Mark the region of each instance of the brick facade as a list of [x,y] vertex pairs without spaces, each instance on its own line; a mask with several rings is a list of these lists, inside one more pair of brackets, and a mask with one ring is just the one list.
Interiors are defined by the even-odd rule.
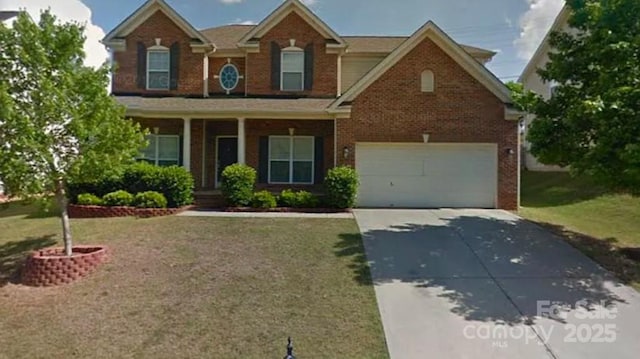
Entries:
[[[432,41],[427,39],[420,44],[358,96],[352,104],[351,119],[338,119],[338,149],[348,147],[353,155],[346,159],[339,155],[339,164],[355,165],[355,142],[423,142],[422,134],[430,132],[430,142],[475,143],[497,143],[499,172],[498,208],[517,209],[517,155],[509,155],[507,150],[517,151],[517,121],[504,120],[504,104],[493,94],[461,67]],[[436,89],[434,93],[421,93],[421,73],[426,70],[432,70],[435,76]]]
[[[355,165],[355,143],[360,142],[387,142],[422,143],[422,133],[430,133],[430,142],[471,143],[494,143],[498,145],[498,208],[517,209],[518,172],[516,155],[509,154],[510,150],[517,151],[518,123],[504,119],[505,104],[459,65],[432,41],[427,38],[364,91],[353,101],[351,119],[337,119],[337,164]],[[293,11],[259,39],[261,52],[231,59],[245,79],[241,81],[231,95],[265,97],[286,95],[316,97],[335,97],[337,90],[337,55],[325,53],[327,40],[301,17]],[[127,51],[114,53],[120,70],[113,77],[114,92],[143,95],[203,96],[203,54],[194,54],[189,45],[192,39],[159,10],[126,37]],[[258,169],[259,155],[259,140],[261,136],[289,135],[289,128],[295,128],[295,135],[306,135],[324,138],[324,172],[334,166],[334,120],[282,120],[281,119],[246,119],[246,159],[248,165]],[[148,91],[136,88],[137,60],[137,41],[143,41],[147,47],[154,45],[154,38],[162,38],[162,46],[169,46],[177,40],[181,46],[179,85],[177,91]],[[271,45],[274,40],[283,48],[290,46],[290,39],[296,39],[295,47],[304,48],[310,43],[314,43],[314,81],[312,90],[293,93],[271,90]],[[215,187],[216,155],[216,136],[236,136],[238,119],[230,118],[225,120],[192,119],[191,148],[191,169],[198,189],[209,189]],[[183,119],[137,119],[146,128],[160,127],[160,134],[183,134]],[[211,58],[209,62],[208,92],[213,95],[225,94],[216,77],[228,58]],[[421,72],[431,70],[435,76],[435,93],[421,92]],[[345,159],[341,154],[344,147],[350,148],[350,155]]]
[[[226,91],[222,89],[219,78],[215,78],[220,74],[221,69],[228,63],[228,58],[219,58],[209,57],[209,70],[208,87],[210,95],[217,95],[226,94]],[[246,72],[245,61],[244,57],[235,57],[230,59],[230,63],[236,66],[241,76],[245,76]],[[235,95],[245,95],[245,79],[240,79],[237,86],[230,94]]]
[[[275,26],[260,39],[260,53],[248,53],[247,92],[250,95],[295,95],[315,97],[335,97],[337,93],[337,54],[326,54],[326,39],[296,13],[291,13]],[[271,42],[276,41],[282,49],[290,46],[290,39],[296,39],[295,47],[304,48],[310,43],[314,43],[314,79],[312,91],[292,92],[273,91],[271,87]]]
[[[116,70],[112,82],[114,94],[124,93],[129,94],[152,95],[197,95],[202,96],[203,90],[203,54],[193,53],[190,44],[192,39],[161,11],[157,11],[126,37],[126,51],[119,51],[114,53],[114,60],[116,64]],[[143,42],[147,48],[155,45],[155,38],[161,38],[161,46],[169,47],[175,42],[180,42],[180,53],[178,86],[177,90],[162,91],[141,89],[137,87],[137,42]]]

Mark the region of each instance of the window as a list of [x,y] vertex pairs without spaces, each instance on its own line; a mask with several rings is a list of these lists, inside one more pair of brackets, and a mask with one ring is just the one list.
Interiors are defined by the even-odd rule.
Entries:
[[232,64],[227,64],[222,67],[219,76],[221,88],[228,93],[236,88],[239,82],[240,77],[237,67]]
[[147,89],[152,90],[168,90],[170,87],[170,52],[167,50],[151,50],[147,52]]
[[282,54],[281,79],[281,91],[302,91],[304,88],[304,52],[300,51],[284,51]]
[[179,165],[180,143],[179,136],[175,135],[150,135],[146,138],[149,142],[149,146],[142,151],[140,159],[155,165],[166,166]]
[[313,184],[314,172],[314,137],[290,136],[273,136],[269,138],[269,183],[278,184]]
[[433,92],[434,92],[435,88],[434,73],[428,69],[421,74],[421,91],[426,93]]

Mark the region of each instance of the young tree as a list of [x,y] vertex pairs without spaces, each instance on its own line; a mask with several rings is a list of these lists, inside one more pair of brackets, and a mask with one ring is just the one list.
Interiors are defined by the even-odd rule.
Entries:
[[568,166],[575,172],[590,174],[608,186],[636,190],[640,189],[640,17],[640,0],[566,0],[572,12],[569,22],[571,31],[553,33],[550,38],[550,46],[554,49],[550,54],[550,62],[539,73],[544,80],[559,84],[551,99],[539,102],[534,111],[536,118],[530,129],[528,139],[532,145],[531,151],[544,163]]
[[9,194],[26,198],[54,194],[61,213],[65,251],[67,255],[72,255],[72,243],[67,208],[66,184],[69,179],[78,177],[95,178],[105,171],[134,159],[139,150],[144,144],[144,135],[139,126],[124,118],[124,111],[107,92],[109,68],[106,64],[97,70],[83,65],[84,26],[74,23],[60,24],[49,11],[43,11],[39,23],[34,23],[26,13],[20,14],[11,28],[0,24],[0,176]]

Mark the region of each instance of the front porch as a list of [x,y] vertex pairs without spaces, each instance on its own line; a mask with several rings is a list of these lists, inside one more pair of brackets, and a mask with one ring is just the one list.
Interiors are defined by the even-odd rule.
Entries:
[[167,118],[133,118],[150,132],[151,142],[154,147],[145,151],[145,160],[161,165],[177,164],[183,166],[193,174],[196,188],[196,197],[202,199],[207,203],[216,203],[221,196],[218,190],[222,171],[229,165],[236,163],[243,163],[255,168],[258,173],[257,188],[277,192],[287,188],[302,189],[317,193],[321,191],[323,179],[329,169],[335,166],[336,156],[335,120],[250,119],[242,118],[215,119]]

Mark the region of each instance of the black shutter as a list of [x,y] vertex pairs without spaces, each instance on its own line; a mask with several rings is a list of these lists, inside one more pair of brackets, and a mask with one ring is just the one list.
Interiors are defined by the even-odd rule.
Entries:
[[325,173],[324,172],[324,137],[315,137],[315,141],[314,160],[315,164],[314,165],[314,184],[320,184],[324,182]]
[[170,90],[175,90],[178,88],[179,74],[180,47],[180,43],[176,42],[171,45],[170,52]]
[[281,87],[281,81],[280,77],[281,67],[281,49],[279,44],[275,41],[271,43],[271,86],[273,91],[279,91]]
[[305,48],[304,71],[305,71],[304,78],[304,91],[310,91],[313,89],[314,69],[314,44],[310,42]]
[[147,55],[146,48],[143,42],[138,42],[137,45],[137,87],[142,89],[146,89],[146,75],[147,59]]
[[261,136],[259,139],[259,152],[258,175],[258,183],[264,184],[268,183],[269,159],[269,137],[265,136]]

